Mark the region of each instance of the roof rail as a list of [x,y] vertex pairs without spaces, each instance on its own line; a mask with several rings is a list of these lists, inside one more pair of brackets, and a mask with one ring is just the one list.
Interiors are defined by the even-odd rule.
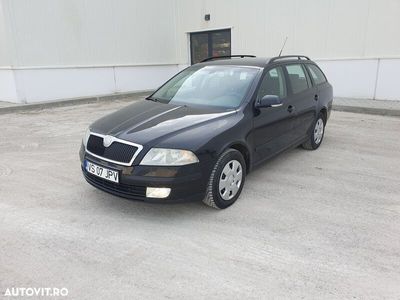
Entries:
[[201,61],[202,62],[211,61],[209,60],[219,59],[228,58],[237,57],[241,58],[250,57],[254,58],[257,56],[251,55],[227,55],[225,56],[217,56],[209,57]]
[[303,59],[308,60],[310,60],[310,58],[306,56],[302,55],[287,55],[285,56],[280,56],[274,57],[269,60],[269,63],[271,63],[277,60],[282,59],[293,58],[297,58],[299,60]]

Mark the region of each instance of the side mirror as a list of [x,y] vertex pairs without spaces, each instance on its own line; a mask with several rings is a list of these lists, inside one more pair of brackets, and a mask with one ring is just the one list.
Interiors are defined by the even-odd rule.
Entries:
[[278,107],[284,105],[278,95],[265,95],[264,97],[257,101],[255,107],[258,108],[259,108]]

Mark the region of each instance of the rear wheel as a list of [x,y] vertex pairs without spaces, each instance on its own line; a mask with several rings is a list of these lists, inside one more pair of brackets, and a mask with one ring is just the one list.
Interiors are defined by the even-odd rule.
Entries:
[[314,150],[318,148],[322,142],[324,135],[325,129],[324,131],[325,126],[325,122],[322,114],[319,114],[313,125],[313,129],[308,140],[304,143],[302,145],[303,148],[309,150]]
[[238,198],[242,190],[244,184],[245,178],[246,167],[244,159],[241,153],[234,149],[228,149],[220,156],[212,171],[207,188],[206,196],[203,200],[204,203],[212,207],[219,209],[223,209],[228,207],[234,203]]

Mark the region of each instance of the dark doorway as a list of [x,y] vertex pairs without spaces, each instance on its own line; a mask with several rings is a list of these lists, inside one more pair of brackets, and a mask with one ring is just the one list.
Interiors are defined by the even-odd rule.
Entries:
[[223,30],[208,31],[192,33],[190,35],[191,59],[191,64],[197,63],[208,57],[216,56],[231,55],[231,29],[227,29]]

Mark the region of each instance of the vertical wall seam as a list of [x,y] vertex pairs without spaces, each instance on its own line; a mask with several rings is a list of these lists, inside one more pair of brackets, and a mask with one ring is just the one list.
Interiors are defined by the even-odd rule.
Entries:
[[20,52],[17,41],[19,33],[17,29],[16,23],[15,10],[16,9],[12,1],[8,1],[6,6],[8,17],[8,19],[4,19],[9,22],[8,27],[9,27],[7,32],[8,36],[7,38],[11,39],[12,51],[14,55],[12,53],[11,60],[12,64],[11,67],[16,91],[17,101],[18,103],[22,103],[24,104],[28,102],[26,94],[25,79],[23,70],[21,71],[14,69],[15,66],[21,66],[21,59]]
[[114,66],[112,67],[113,71],[114,85],[114,93],[117,93],[118,92],[117,88],[116,73],[116,67]]
[[178,65],[179,64],[180,58],[177,58],[180,56],[180,52],[178,55],[179,50],[178,44],[179,46],[177,31],[178,33],[177,16],[177,5],[176,0],[174,0],[173,3],[173,32],[175,44],[174,51],[175,57],[175,61]]
[[377,87],[378,83],[380,67],[380,63],[381,59],[379,58],[378,57],[377,62],[376,74],[375,81],[374,92],[373,99],[376,100]]
[[[18,66],[20,62],[19,59],[19,53],[16,40],[17,34],[14,18],[13,10],[11,7],[11,2],[7,1],[7,3],[2,6],[6,9],[4,11],[3,9],[5,23],[6,39],[11,41],[10,44],[12,45],[11,52],[11,67],[16,66]],[[3,5],[5,2],[4,0]]]

